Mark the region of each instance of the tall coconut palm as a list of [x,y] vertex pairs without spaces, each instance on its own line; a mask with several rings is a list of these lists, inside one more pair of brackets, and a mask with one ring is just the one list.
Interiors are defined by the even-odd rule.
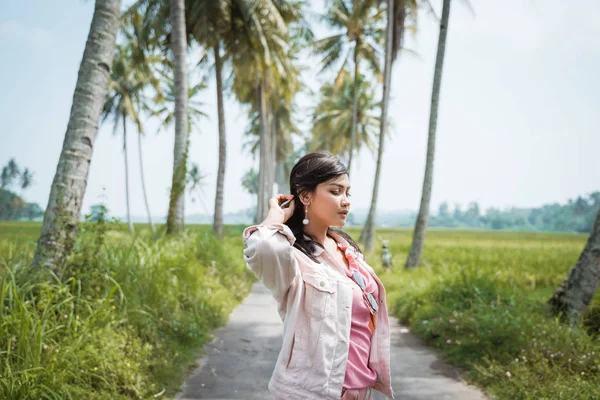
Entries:
[[182,231],[184,222],[185,179],[186,175],[186,163],[189,138],[187,110],[188,90],[186,56],[187,44],[185,18],[185,0],[170,0],[170,21],[172,29],[171,36],[171,46],[173,54],[176,93],[175,100],[175,136],[173,169],[171,190],[167,221],[167,234],[174,234]]
[[319,40],[314,43],[315,52],[322,57],[322,65],[321,72],[328,69],[342,60],[341,67],[338,73],[338,79],[346,70],[346,65],[350,62],[354,64],[353,79],[354,77],[352,111],[353,116],[347,166],[349,171],[351,170],[353,157],[356,145],[356,133],[358,129],[360,86],[360,61],[365,60],[376,75],[380,75],[381,71],[379,63],[380,55],[380,45],[384,36],[384,31],[381,26],[383,12],[375,7],[375,0],[330,0],[329,7],[324,17],[327,24],[332,28],[341,32]]
[[210,212],[204,200],[205,196],[203,189],[205,182],[206,178],[206,174],[201,173],[198,165],[194,163],[191,166],[188,172],[186,180],[188,191],[192,196],[191,199],[193,203],[197,198],[208,215]]
[[225,119],[223,99],[222,64],[220,52],[220,43],[217,43],[214,48],[217,89],[217,100],[219,132],[219,147],[218,151],[219,155],[215,196],[213,230],[219,239],[223,237],[223,214],[224,188],[226,161],[226,142]]
[[223,231],[223,217],[224,185],[226,165],[226,137],[225,114],[223,97],[224,93],[223,78],[223,69],[226,58],[221,53],[221,43],[224,38],[232,38],[226,33],[229,26],[231,9],[228,1],[220,0],[188,0],[188,27],[196,41],[206,48],[211,49],[214,61],[216,88],[219,140],[218,153],[219,154],[214,209],[213,230],[218,237],[222,239]]
[[[291,56],[291,65],[286,79],[274,88],[271,98],[269,112],[271,121],[270,128],[270,138],[275,165],[274,176],[274,181],[277,185],[277,191],[281,193],[287,192],[288,178],[291,168],[289,158],[295,156],[293,142],[295,138],[300,138],[302,133],[298,125],[298,119],[294,113],[299,107],[295,100],[297,94],[306,89],[300,79],[300,69],[293,64],[295,57]],[[246,130],[247,139],[243,146],[254,155],[260,150],[260,116],[253,107],[249,112],[249,123]]]
[[89,171],[93,148],[98,128],[98,122],[103,106],[109,80],[120,16],[121,0],[96,1],[90,29],[79,71],[69,120],[63,144],[44,217],[44,222],[31,267],[38,276],[40,271],[48,269],[56,272],[71,250],[74,243]]
[[359,76],[358,90],[360,94],[358,101],[359,106],[356,121],[356,129],[357,135],[354,146],[351,145],[353,127],[355,119],[352,105],[354,101],[354,80],[349,73],[342,73],[337,83],[325,83],[320,90],[320,100],[313,113],[310,145],[309,150],[313,151],[320,150],[325,150],[344,157],[348,155],[352,148],[360,150],[364,146],[374,153],[376,132],[380,124],[380,118],[376,115],[380,104],[375,100],[374,90],[368,81]]
[[[273,104],[271,129],[273,133],[272,141],[275,147],[274,151],[275,159],[275,183],[277,184],[278,192],[282,193],[286,191],[287,183],[287,178],[291,170],[288,160],[294,153],[293,143],[294,137],[301,137],[302,133],[294,116],[292,110],[295,104],[286,102],[281,100]],[[249,121],[245,134],[247,138],[242,147],[255,156],[260,151],[260,126],[258,113],[251,111],[249,113]]]
[[433,174],[435,151],[435,145],[437,125],[437,118],[443,67],[448,27],[451,0],[443,0],[443,5],[438,44],[434,73],[429,124],[429,128],[426,163],[420,206],[413,235],[413,239],[409,254],[406,263],[406,268],[414,268],[418,266],[424,241],[427,225],[433,180]]
[[585,309],[589,306],[600,281],[600,208],[593,224],[592,231],[582,252],[574,267],[572,268],[567,277],[557,289],[549,301],[549,303],[556,314],[562,313],[562,319],[572,324],[577,323]]
[[387,0],[387,20],[385,46],[384,79],[383,88],[378,150],[376,170],[371,203],[364,229],[361,233],[360,240],[363,243],[365,251],[371,250],[373,246],[373,240],[376,221],[376,214],[379,184],[380,180],[382,162],[388,123],[388,109],[391,86],[391,80],[393,64],[396,59],[403,40],[407,15],[416,23],[416,15],[417,5],[415,0]]
[[127,219],[130,232],[135,231],[131,218],[129,196],[129,176],[127,142],[127,122],[131,121],[137,126],[138,136],[139,157],[141,169],[142,185],[146,208],[151,229],[156,231],[152,221],[145,186],[143,171],[142,147],[141,138],[144,132],[141,116],[142,110],[148,109],[148,102],[144,93],[149,84],[158,88],[158,81],[153,75],[147,63],[149,60],[136,52],[135,46],[136,40],[131,38],[127,42],[118,45],[112,68],[109,89],[105,102],[102,115],[102,121],[106,121],[109,117],[113,119],[113,132],[116,133],[121,125],[123,130],[123,149],[125,169],[125,186]]
[[243,103],[251,104],[251,113],[255,113],[258,125],[259,139],[259,168],[258,175],[259,185],[256,220],[260,221],[266,217],[267,210],[266,203],[272,195],[273,182],[270,178],[274,164],[271,152],[272,148],[272,140],[270,130],[268,110],[268,97],[270,93],[269,83],[271,78],[267,66],[271,67],[270,50],[266,49],[265,54],[270,56],[262,59],[255,57],[248,57],[249,68],[244,69],[240,56],[236,55],[236,64],[233,65],[234,75],[233,89],[238,99]]
[[287,2],[271,0],[260,0],[252,3],[251,7],[241,8],[231,15],[233,28],[228,32],[235,40],[224,41],[229,47],[225,51],[232,56],[233,90],[240,102],[250,104],[259,117],[260,135],[259,180],[260,189],[258,195],[257,220],[265,217],[268,210],[267,201],[273,194],[275,161],[273,151],[275,147],[273,140],[271,113],[273,101],[272,97],[278,84],[285,83],[287,77],[293,76],[293,66],[291,62],[293,53],[290,47],[293,43],[287,25],[294,26],[300,17],[297,7],[301,7],[303,2]]
[[[131,47],[132,63],[132,67],[137,73],[137,79],[142,80],[142,85],[138,85],[138,93],[134,94],[138,101],[138,108],[142,108],[146,112],[150,111],[147,99],[143,94],[147,86],[153,87],[155,94],[154,101],[162,99],[162,94],[160,88],[160,82],[156,74],[157,66],[163,59],[152,49],[158,45],[154,31],[148,25],[144,24],[143,15],[139,13],[132,13],[128,19],[129,23],[124,31],[128,45]],[[137,126],[138,150],[138,156],[140,167],[140,175],[145,206],[150,227],[153,233],[156,231],[151,215],[146,187],[144,171],[142,137],[146,134],[142,128],[141,119],[137,116],[134,120]],[[139,116],[140,110],[137,110]]]
[[[221,56],[221,43],[224,38],[231,37],[224,32],[229,28],[231,19],[228,17],[232,11],[240,7],[248,8],[251,3],[246,0],[186,0],[185,4],[186,12],[186,30],[190,37],[200,44],[204,51],[208,49],[213,54],[217,87],[218,120],[219,136],[219,160],[214,218],[214,229],[218,236],[222,236],[222,222],[223,188],[225,174],[226,156],[226,141],[225,118],[223,102],[223,82],[222,75],[223,65],[226,58]],[[166,3],[159,0],[138,0],[130,9],[128,13],[141,10],[151,15],[150,22],[157,31],[167,32],[170,22],[170,15],[165,12]],[[207,57],[202,57],[204,62]]]

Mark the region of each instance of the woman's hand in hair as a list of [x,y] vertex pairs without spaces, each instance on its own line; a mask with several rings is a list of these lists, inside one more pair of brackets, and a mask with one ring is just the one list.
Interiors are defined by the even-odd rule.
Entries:
[[[263,223],[263,225],[268,225],[274,223],[284,223],[293,215],[295,208],[295,203],[292,195],[278,194],[270,199],[268,204],[269,208],[268,216]],[[283,208],[280,205],[287,201],[290,200],[289,204]]]

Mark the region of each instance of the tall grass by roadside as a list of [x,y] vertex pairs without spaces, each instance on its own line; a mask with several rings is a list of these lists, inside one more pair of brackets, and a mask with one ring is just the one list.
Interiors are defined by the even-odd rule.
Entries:
[[216,240],[207,227],[195,227],[174,238],[155,235],[146,230],[132,237],[119,225],[104,221],[100,224],[83,224],[74,252],[59,272],[62,277],[39,283],[25,281],[24,273],[31,259],[40,226],[36,224],[1,223],[0,232],[0,399],[142,399],[171,397],[202,344],[208,340],[212,330],[225,322],[230,312],[247,294],[254,278],[243,262],[242,253],[241,228],[228,226],[228,235],[222,243]]
[[[131,237],[121,225],[83,225],[74,253],[62,269],[64,279],[35,284],[24,281],[22,272],[31,259],[40,224],[0,224],[0,398],[17,399],[93,399],[170,398],[202,345],[246,294],[254,278],[242,261],[241,227],[227,227],[224,242],[215,241],[208,226],[194,226],[177,238],[166,238],[137,225],[139,235]],[[403,269],[411,238],[410,230],[379,230],[378,235],[390,241],[396,264],[390,274],[382,271],[378,249],[366,256],[385,282],[391,311],[429,344],[439,349],[450,361],[466,370],[466,378],[497,399],[600,399],[599,357],[600,303],[597,295],[582,324],[572,329],[560,323],[548,312],[546,301],[574,263],[586,240],[586,235],[473,231],[429,230],[421,266],[412,272]],[[349,229],[356,238],[359,232]]]
[[429,344],[437,348],[453,363],[465,369],[468,380],[484,388],[486,392],[498,399],[550,399],[581,400],[600,399],[600,302],[597,294],[579,327],[570,328],[562,324],[549,311],[545,303],[576,261],[587,239],[587,235],[475,231],[432,230],[428,232],[421,267],[410,271],[403,269],[410,244],[411,232],[407,230],[384,230],[377,233],[390,241],[396,264],[389,274],[381,269],[378,250],[366,256],[382,276],[388,293],[388,303],[394,315],[410,326],[411,330]]

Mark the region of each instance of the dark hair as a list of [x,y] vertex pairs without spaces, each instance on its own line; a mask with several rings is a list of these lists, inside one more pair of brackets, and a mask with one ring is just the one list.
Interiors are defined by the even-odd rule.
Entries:
[[[291,230],[296,238],[294,246],[300,250],[314,261],[320,263],[313,254],[317,246],[324,247],[311,235],[304,232],[304,226],[302,222],[304,218],[304,207],[299,196],[305,193],[310,193],[315,191],[318,184],[326,182],[341,175],[348,174],[347,167],[336,157],[328,152],[313,152],[305,155],[295,164],[290,173],[290,193],[294,195],[295,209],[294,213],[288,220],[286,224]],[[362,253],[359,247],[351,237],[340,229],[336,229],[328,228],[343,237],[358,253]],[[307,239],[303,236],[308,235],[311,239]]]

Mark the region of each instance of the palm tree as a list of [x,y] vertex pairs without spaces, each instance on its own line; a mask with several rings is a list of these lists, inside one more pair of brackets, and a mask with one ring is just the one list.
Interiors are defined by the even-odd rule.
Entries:
[[242,187],[251,195],[257,195],[259,190],[258,185],[258,175],[255,169],[251,168],[252,169],[248,170],[242,178]]
[[214,209],[213,229],[218,238],[222,238],[223,232],[223,213],[224,187],[226,160],[226,138],[225,115],[223,97],[223,65],[226,58],[221,56],[221,41],[225,38],[231,38],[227,33],[230,11],[228,2],[221,0],[189,0],[188,25],[195,40],[204,47],[212,50],[214,61],[217,97],[217,104],[219,139],[219,156]]
[[[314,110],[309,151],[324,150],[344,156],[348,155],[352,148],[351,144],[354,121],[353,109],[352,105],[354,101],[354,81],[349,73],[342,73],[337,83],[325,83],[320,90],[320,101]],[[358,90],[360,94],[358,101],[359,106],[356,121],[356,130],[358,134],[354,148],[360,150],[364,145],[372,152],[375,148],[374,139],[381,120],[375,115],[379,105],[375,98],[375,93],[367,80],[360,76]]]
[[1,181],[1,188],[9,188],[20,175],[21,174],[20,169],[14,158],[11,158],[5,166],[3,167],[0,179]]
[[30,187],[33,183],[33,175],[29,169],[25,168],[20,177],[20,186],[22,190],[24,190]]
[[385,47],[384,77],[378,150],[376,170],[371,203],[364,229],[361,233],[360,240],[364,245],[365,252],[371,250],[373,246],[373,241],[375,225],[378,193],[385,139],[388,122],[387,116],[391,86],[391,75],[393,64],[396,59],[403,40],[407,15],[411,16],[412,20],[416,23],[416,15],[417,5],[415,0],[387,0],[387,19]]
[[186,166],[189,132],[187,111],[188,90],[186,56],[187,44],[185,20],[185,0],[170,0],[171,43],[174,61],[175,85],[175,132],[174,157],[170,200],[167,221],[167,234],[174,234],[182,231],[184,220],[184,205]]
[[[139,13],[133,13],[129,18],[129,29],[124,30],[128,43],[132,48],[133,67],[138,73],[138,79],[155,90],[155,101],[160,101],[162,95],[160,88],[159,80],[156,76],[157,69],[155,67],[162,59],[158,56],[154,54],[153,49],[157,44],[157,39],[152,29],[143,22],[143,16]],[[145,206],[150,226],[152,232],[156,231],[151,215],[148,199],[145,181],[142,147],[142,138],[145,134],[139,116],[134,119],[138,128],[138,155],[140,167],[140,174]],[[146,85],[140,85],[139,92],[135,94],[139,101],[139,108],[149,111],[149,107],[143,94]]]
[[[248,170],[242,178],[242,186],[252,197],[257,196],[259,189],[259,182],[258,175],[255,169],[251,168],[252,169]],[[255,222],[259,222],[256,219],[256,213],[255,216]]]
[[[197,164],[194,163],[189,170],[186,180],[188,191],[191,195],[195,194],[197,198],[203,206],[204,211],[208,214],[210,214],[210,212],[204,201],[205,193],[204,195],[203,188],[206,177],[206,174],[202,174]],[[195,199],[192,195],[192,202],[196,200]]]
[[134,232],[134,227],[131,218],[129,196],[129,177],[127,143],[127,121],[130,120],[136,124],[138,132],[139,157],[141,169],[142,185],[146,208],[151,228],[154,233],[155,228],[151,218],[148,202],[143,171],[142,147],[141,138],[144,133],[141,117],[141,111],[148,108],[147,101],[144,92],[149,85],[158,88],[158,82],[154,77],[146,61],[146,57],[137,53],[134,45],[138,41],[131,39],[123,44],[118,45],[112,68],[108,94],[106,98],[102,115],[103,122],[112,116],[113,122],[113,133],[116,133],[121,124],[123,131],[123,150],[125,166],[125,184],[127,219],[130,232]]
[[[375,7],[375,0],[331,0],[329,8],[324,18],[330,27],[341,32],[319,40],[314,43],[315,52],[323,57],[321,71],[327,70],[343,58],[343,61],[337,77],[345,73],[348,62],[352,60],[354,66],[353,79],[354,77],[352,111],[353,118],[351,127],[350,146],[348,153],[348,170],[351,170],[353,156],[356,144],[355,136],[358,129],[360,86],[360,66],[361,60],[366,60],[374,73],[380,76],[379,55],[380,51],[379,47],[383,36],[383,30],[381,26],[382,12]],[[344,52],[344,47],[351,47],[348,51]]]
[[96,2],[90,29],[79,71],[73,98],[73,103],[63,145],[45,213],[42,229],[32,264],[32,270],[36,271],[37,276],[44,269],[56,271],[73,247],[87,181],[94,143],[98,129],[97,125],[107,91],[119,22],[121,0],[104,0]]
[[137,128],[138,148],[142,188],[146,210],[151,230],[155,233],[155,227],[152,221],[145,182],[142,147],[142,138],[145,134],[141,118],[142,112],[150,112],[149,101],[146,95],[147,88],[152,88],[156,94],[154,100],[162,98],[160,82],[156,75],[157,71],[156,66],[162,59],[149,50],[149,46],[155,40],[151,29],[143,23],[143,16],[139,13],[133,13],[127,20],[126,26],[123,32],[125,39],[124,43],[117,46],[117,53],[114,60],[109,89],[103,112],[103,121],[112,116],[114,120],[113,132],[117,131],[120,121],[123,127],[123,148],[125,164],[127,216],[130,232],[134,231],[130,215],[128,159],[126,136],[127,132],[126,128],[127,120],[134,122]]
[[[295,100],[298,93],[306,88],[300,80],[300,70],[292,66],[286,81],[277,86],[272,93],[269,112],[271,121],[270,128],[270,137],[275,164],[275,171],[274,181],[277,185],[277,192],[282,193],[286,192],[288,185],[288,176],[294,164],[295,153],[293,144],[294,138],[301,138],[302,132],[298,125],[298,121],[294,113],[299,107]],[[247,138],[242,148],[248,149],[254,157],[260,150],[260,119],[258,114],[252,107],[249,112],[249,122],[245,133]]]
[[[257,85],[264,91],[269,79],[269,66],[274,64],[281,43],[272,40],[273,36],[285,39],[289,27],[292,31],[294,43],[300,43],[300,38],[309,39],[311,34],[300,13],[303,1],[286,2],[279,0],[260,0],[256,1],[240,0],[195,0],[189,2],[190,6],[188,24],[195,39],[205,48],[212,49],[215,70],[219,125],[219,159],[213,228],[218,237],[222,236],[223,189],[226,160],[226,144],[225,121],[223,102],[223,86],[222,73],[226,62],[239,60],[241,52],[249,51],[249,57],[241,57],[255,64],[255,76],[249,79],[254,95],[265,99],[268,105],[270,93],[258,94]],[[269,173],[264,176],[264,188],[269,187],[268,182],[273,179],[266,167],[261,170]],[[263,120],[263,136],[274,133],[268,133],[268,121]],[[264,154],[260,161],[266,166],[271,163],[264,159],[270,154]],[[234,75],[241,71],[248,74],[244,69],[245,64],[241,64],[242,69],[234,69]],[[260,102],[255,97],[251,102],[258,106]],[[275,141],[271,139],[271,147],[275,146]],[[260,77],[264,78],[262,83]]]
[[557,289],[549,301],[549,303],[556,314],[562,313],[562,318],[571,324],[575,324],[579,321],[580,317],[591,301],[600,281],[600,210],[599,208],[591,233],[583,250],[575,266],[572,268],[567,277]]
[[215,196],[213,229],[218,238],[223,238],[223,213],[224,187],[226,160],[226,141],[225,120],[223,100],[222,63],[220,52],[220,43],[217,43],[214,48],[217,90],[218,119],[219,131],[219,156],[217,178]]
[[[152,115],[158,117],[160,120],[159,130],[169,130],[174,127],[175,117],[175,107],[174,109],[176,88],[172,78],[172,74],[168,74],[162,73],[166,85],[162,92],[163,98],[156,102],[156,108],[152,111]],[[203,110],[207,105],[203,102],[197,100],[199,94],[207,88],[206,82],[203,80],[188,88],[188,100],[187,104],[188,128],[189,133],[200,130],[200,125],[199,121],[203,118],[208,118],[208,116]]]
[[[284,102],[277,102],[274,106],[273,111],[271,129],[273,133],[273,138],[275,161],[275,181],[279,193],[286,191],[287,183],[287,178],[291,170],[290,164],[288,160],[290,156],[294,156],[293,141],[293,137],[300,137],[302,133],[292,112],[293,104],[288,104]],[[250,121],[245,132],[247,138],[242,147],[255,156],[260,151],[260,125],[257,113],[251,111],[249,114]]]
[[[276,146],[271,118],[277,85],[288,83],[286,78],[294,76],[294,67],[292,63],[294,52],[293,46],[296,39],[291,37],[289,28],[302,26],[300,9],[304,2],[285,2],[278,0],[262,0],[253,3],[250,7],[240,8],[232,13],[232,29],[228,32],[234,40],[225,40],[226,52],[232,56],[233,90],[240,102],[252,105],[250,109],[257,114],[260,129],[259,185],[257,219],[260,220],[265,217],[268,210],[267,199],[273,195],[275,157],[273,153]],[[303,29],[297,29],[298,33]]]
[[413,235],[413,239],[411,247],[406,263],[406,268],[414,268],[418,266],[425,236],[428,218],[432,187],[435,149],[435,141],[437,125],[437,117],[438,109],[444,58],[450,11],[450,0],[443,0],[442,18],[440,24],[440,29],[434,75],[431,104],[426,163],[420,207]]
[[14,179],[18,177],[19,176],[21,172],[19,167],[14,158],[11,158],[7,164],[8,171],[10,176]]
[[0,188],[4,189],[9,187],[12,183],[13,179],[10,174],[10,172],[7,166],[3,166],[0,178]]

